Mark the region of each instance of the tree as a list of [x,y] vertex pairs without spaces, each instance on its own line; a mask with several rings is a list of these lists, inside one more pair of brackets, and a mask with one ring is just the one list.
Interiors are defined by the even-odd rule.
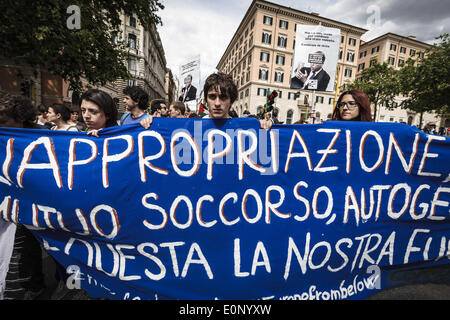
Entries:
[[374,105],[374,114],[373,118],[376,119],[377,116],[378,106],[383,105],[387,108],[393,110],[397,105],[394,100],[395,96],[400,92],[396,75],[397,71],[391,67],[386,63],[380,64],[376,63],[368,68],[363,70],[360,77],[357,78],[354,82],[347,85],[347,89],[358,89],[363,91],[368,95],[369,99]]
[[412,110],[420,114],[420,127],[422,127],[423,112],[435,112],[441,115],[445,115],[449,113],[450,89],[450,39],[449,34],[443,34],[436,38],[441,42],[432,46],[425,52],[424,57],[416,60],[409,59],[399,73],[399,80],[401,91],[407,98],[401,103],[401,107]]
[[128,59],[128,54],[125,41],[115,42],[113,38],[114,32],[118,32],[121,24],[120,11],[129,16],[135,14],[144,27],[149,31],[152,24],[162,23],[156,11],[165,7],[156,0],[135,0],[131,1],[121,0],[116,1],[104,0],[35,0],[31,1],[21,0],[5,0],[0,2],[0,17],[1,21],[0,30],[0,56],[10,58],[19,64],[47,70],[52,73],[60,76],[71,83],[72,89],[79,92],[81,88],[81,77],[86,78],[89,83],[103,85],[110,81],[114,81],[120,78],[130,78],[125,63]]

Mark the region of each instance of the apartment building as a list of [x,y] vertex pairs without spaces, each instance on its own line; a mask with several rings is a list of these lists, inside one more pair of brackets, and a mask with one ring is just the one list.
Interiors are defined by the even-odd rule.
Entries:
[[129,81],[120,79],[114,82],[118,89],[116,97],[119,101],[118,106],[120,114],[126,111],[123,102],[123,89],[129,85],[131,86],[136,85],[140,87],[149,94],[149,100],[166,98],[166,89],[170,88],[166,81],[170,81],[170,77],[166,79],[168,71],[166,66],[167,64],[164,49],[159,34],[155,25],[151,25],[151,30],[145,30],[137,18],[133,16],[128,16],[123,13],[121,17],[122,23],[120,33],[114,35],[116,40],[126,41],[129,55],[128,63],[128,70],[132,77]]
[[303,89],[298,99],[295,94],[300,90],[290,88],[290,81],[295,44],[296,27],[303,24],[337,28],[341,30],[341,40],[338,63],[339,69],[337,87],[354,80],[357,72],[360,38],[367,30],[357,27],[322,17],[316,13],[308,13],[262,0],[254,0],[247,11],[217,66],[217,70],[231,74],[238,86],[239,93],[237,101],[233,104],[233,108],[241,115],[247,109],[250,113],[255,114],[262,109],[266,101],[267,89],[278,91],[279,95],[275,103],[275,108],[278,112],[278,119],[284,123],[293,123],[302,118],[316,123],[330,118],[333,109],[335,96],[334,92],[315,92]]
[[[429,44],[416,40],[415,36],[403,36],[391,33],[387,33],[370,41],[361,43],[359,51],[357,78],[363,70],[371,66],[376,62],[380,64],[387,63],[392,67],[399,70],[405,62],[410,58],[415,60],[424,57],[425,51],[431,47]],[[420,115],[412,111],[398,108],[389,110],[380,105],[375,121],[380,122],[402,122],[411,125],[419,126],[420,122]],[[428,124],[434,125],[438,128],[445,125],[444,120],[433,113],[425,113],[422,123],[422,127]],[[395,98],[395,102],[399,105],[404,98],[400,96]]]

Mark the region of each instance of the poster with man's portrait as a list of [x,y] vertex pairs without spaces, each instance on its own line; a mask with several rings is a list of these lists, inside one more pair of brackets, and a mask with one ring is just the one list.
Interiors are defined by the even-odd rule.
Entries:
[[179,88],[179,101],[189,104],[193,104],[195,107],[196,100],[201,91],[200,86],[200,56],[198,56],[187,60],[180,68],[179,79],[180,83]]
[[296,43],[293,62],[290,86],[291,89],[299,89],[321,91],[334,91],[339,46],[340,40],[340,29],[324,27],[320,25],[297,25],[296,38]]

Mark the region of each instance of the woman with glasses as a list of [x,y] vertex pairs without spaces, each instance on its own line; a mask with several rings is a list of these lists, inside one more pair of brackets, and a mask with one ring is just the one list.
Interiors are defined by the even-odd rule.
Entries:
[[342,93],[338,99],[336,106],[333,113],[332,120],[353,121],[372,121],[371,111],[370,106],[370,102],[367,94],[362,91],[358,90],[349,90]]

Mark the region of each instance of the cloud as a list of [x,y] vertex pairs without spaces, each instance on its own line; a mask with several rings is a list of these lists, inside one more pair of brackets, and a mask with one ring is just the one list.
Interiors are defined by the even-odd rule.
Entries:
[[[165,9],[159,13],[163,22],[163,26],[158,28],[164,47],[168,66],[176,76],[179,72],[178,68],[189,58],[200,55],[201,59],[201,76],[203,80],[211,73],[215,71],[216,66],[223,54],[253,0],[164,0]],[[415,35],[419,41],[433,43],[435,37],[444,32],[450,33],[450,8],[447,1],[437,0],[326,0],[321,1],[313,0],[271,0],[281,5],[306,12],[317,12],[323,17],[368,29],[368,31],[362,38],[367,41],[389,32],[395,33],[403,36]]]
[[[341,0],[330,6],[324,12],[324,16],[336,20],[364,28],[369,30],[363,37],[364,40],[369,40],[388,32],[395,33],[404,36],[415,35],[418,40],[429,43],[435,42],[432,40],[443,32],[450,32],[449,21],[450,8],[445,1],[436,0],[424,1],[413,0],[407,1],[377,0]],[[374,18],[378,18],[377,23],[373,23]]]

